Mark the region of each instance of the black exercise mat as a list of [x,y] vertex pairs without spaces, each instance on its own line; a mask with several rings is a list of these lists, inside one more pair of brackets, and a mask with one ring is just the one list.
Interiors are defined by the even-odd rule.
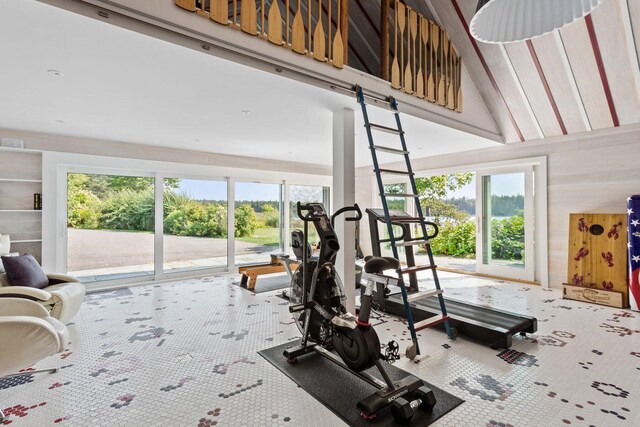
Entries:
[[[254,289],[248,290],[252,292],[257,294],[276,290],[289,289],[291,281],[287,274],[282,274],[282,275],[266,277],[262,276],[258,277],[256,285]],[[240,286],[240,280],[232,282],[235,285]],[[243,289],[247,288],[242,287]]]
[[[355,376],[317,353],[313,353],[300,357],[297,364],[288,364],[283,354],[284,349],[298,345],[299,341],[297,340],[257,352],[348,424],[352,426],[394,426],[399,425],[394,420],[389,407],[381,411],[375,420],[366,420],[361,417],[356,405],[358,401],[375,392],[376,388],[363,380]],[[431,413],[417,409],[411,421],[411,425],[418,426],[428,426],[465,401],[433,385],[426,383],[436,396],[437,402]],[[385,367],[392,380],[397,380],[407,375],[406,371],[385,363]],[[381,379],[377,368],[373,367],[367,372]]]

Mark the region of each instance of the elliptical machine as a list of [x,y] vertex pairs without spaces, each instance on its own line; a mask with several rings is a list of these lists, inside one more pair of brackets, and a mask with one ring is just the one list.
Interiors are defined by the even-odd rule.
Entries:
[[[335,269],[335,262],[340,246],[333,227],[337,216],[347,212],[356,212],[355,217],[347,217],[344,221],[358,221],[363,217],[358,205],[342,208],[329,218],[321,203],[302,204],[297,202],[297,214],[304,224],[302,262],[293,275],[289,296],[290,300],[289,310],[302,334],[301,345],[287,349],[283,353],[289,363],[296,363],[298,357],[312,352],[316,352],[379,389],[375,393],[361,400],[356,404],[364,419],[374,418],[379,411],[390,405],[394,418],[402,423],[410,420],[416,407],[430,411],[437,402],[433,393],[417,376],[409,375],[397,381],[392,381],[381,362],[391,358],[380,354],[380,343],[376,332],[369,322],[374,282],[369,280],[361,291],[361,304],[357,318],[346,310],[344,287]],[[321,241],[319,257],[311,259],[308,249],[308,225],[312,222]],[[365,271],[369,271],[367,264],[377,270],[378,264],[390,261],[381,258],[371,258],[365,266]],[[374,366],[378,368],[384,382],[364,371]]]

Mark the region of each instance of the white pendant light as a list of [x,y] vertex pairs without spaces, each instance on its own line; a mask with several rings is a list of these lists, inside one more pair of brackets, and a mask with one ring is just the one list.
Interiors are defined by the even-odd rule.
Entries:
[[606,0],[480,0],[478,4],[479,8],[470,23],[470,31],[474,38],[485,43],[506,43],[526,40],[537,37],[563,27],[589,14],[600,4]]

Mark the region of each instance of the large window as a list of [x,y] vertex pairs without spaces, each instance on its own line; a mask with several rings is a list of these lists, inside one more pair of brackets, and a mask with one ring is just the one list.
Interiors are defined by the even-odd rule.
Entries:
[[283,247],[282,214],[283,197],[281,184],[275,184],[251,182],[237,182],[235,186],[235,264],[261,263],[269,260],[269,254],[281,252]]
[[[63,256],[56,261],[60,270],[66,266],[66,272],[87,282],[130,279],[134,277],[161,278],[201,270],[224,269],[232,265],[242,265],[268,262],[270,254],[285,252],[285,231],[302,226],[295,216],[295,202],[321,202],[329,210],[329,187],[260,182],[236,181],[232,178],[222,179],[210,178],[205,175],[182,176],[176,173],[165,175],[160,172],[121,172],[117,170],[77,168],[64,171],[67,187],[66,239],[60,249]],[[286,218],[284,200],[290,200],[291,214]],[[235,219],[234,225],[229,222],[231,213]]]
[[171,178],[165,178],[163,184],[164,191],[163,196],[164,203],[163,210],[163,271],[172,272],[205,268],[226,267],[227,261],[227,181],[219,181]]
[[[303,230],[303,221],[299,219],[296,209],[297,202],[306,203],[322,203],[327,212],[331,212],[329,204],[330,197],[329,188],[320,186],[296,185],[289,185],[289,199],[290,203],[289,216],[289,227],[290,231],[297,229]],[[317,242],[319,239],[314,226],[310,223],[309,230],[309,241],[313,243]]]
[[154,275],[154,179],[149,177],[76,173],[68,173],[67,178],[67,272],[86,281],[109,280],[144,275]]

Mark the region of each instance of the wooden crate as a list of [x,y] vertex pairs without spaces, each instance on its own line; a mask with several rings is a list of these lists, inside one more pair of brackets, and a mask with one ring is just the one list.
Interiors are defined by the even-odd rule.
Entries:
[[[588,294],[592,295],[597,290],[613,292],[621,295],[622,304],[615,307],[626,307],[628,302],[627,261],[627,219],[625,214],[570,214],[569,233],[567,284],[573,287],[583,287],[589,290]],[[608,299],[600,295],[599,299],[603,301]],[[579,292],[571,290],[570,294],[578,294]],[[612,301],[617,301],[617,297],[611,297]],[[582,297],[573,299],[588,300]]]
[[623,293],[619,292],[603,290],[595,288],[582,287],[565,284],[563,284],[563,298],[604,305],[621,308],[628,307]]

